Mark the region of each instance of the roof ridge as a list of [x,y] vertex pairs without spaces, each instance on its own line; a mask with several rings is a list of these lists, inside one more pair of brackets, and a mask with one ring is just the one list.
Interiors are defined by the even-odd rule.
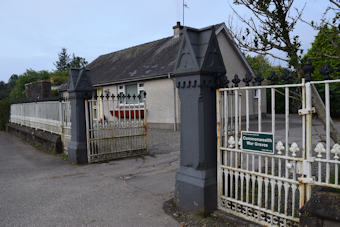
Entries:
[[[179,38],[174,36],[169,36],[167,37],[166,37],[152,41],[144,43],[139,44],[122,49],[108,53],[100,55],[96,58],[100,58],[100,57],[109,55],[117,53],[124,51],[126,51],[133,48],[149,44],[161,41],[166,39],[173,38]],[[198,29],[198,30],[206,29],[212,27],[219,27],[224,24],[225,24],[225,22],[221,22],[221,23],[211,25]],[[196,28],[185,26],[187,28],[193,29],[197,29],[198,28]]]
[[137,48],[135,47],[143,46],[149,44],[158,42],[164,40],[171,38],[174,38],[174,36],[169,36],[167,37],[166,37],[156,40],[144,43],[139,44],[132,46],[122,49],[112,52],[105,54],[103,54],[97,57],[98,58],[100,57],[109,55],[114,54],[121,52],[126,51],[130,49]]

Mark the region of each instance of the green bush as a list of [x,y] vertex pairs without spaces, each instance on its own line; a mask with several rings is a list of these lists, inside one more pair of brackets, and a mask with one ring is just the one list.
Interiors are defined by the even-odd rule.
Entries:
[[5,130],[6,126],[6,123],[8,123],[10,115],[10,104],[8,100],[9,99],[2,99],[4,100],[0,100],[0,130]]

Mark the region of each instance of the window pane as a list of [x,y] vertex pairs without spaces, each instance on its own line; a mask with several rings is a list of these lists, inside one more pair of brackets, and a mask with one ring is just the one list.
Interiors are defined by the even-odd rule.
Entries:
[[125,88],[126,89],[125,94],[126,96],[129,95],[132,97],[130,99],[126,99],[126,103],[129,104],[137,104],[138,102],[137,98],[133,99],[133,95],[137,96],[138,95],[137,90],[137,84],[129,84],[131,85],[126,85]]

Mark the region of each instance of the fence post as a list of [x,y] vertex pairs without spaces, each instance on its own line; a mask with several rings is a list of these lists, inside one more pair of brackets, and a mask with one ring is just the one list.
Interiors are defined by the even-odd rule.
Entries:
[[87,145],[86,134],[85,111],[85,99],[91,96],[92,86],[87,74],[88,70],[84,69],[70,69],[69,89],[68,89],[71,108],[71,125],[72,123],[71,132],[71,141],[68,148],[68,159],[73,162],[80,164],[87,163]]
[[180,113],[181,117],[180,167],[177,171],[176,177],[175,194],[176,203],[182,208],[186,210],[202,214],[207,214],[216,209],[217,203],[217,146],[216,123],[216,90],[218,83],[218,79],[225,75],[225,69],[213,26],[199,30],[185,27],[181,35],[182,40],[178,57],[175,66],[176,85],[179,90],[179,97],[181,101]]

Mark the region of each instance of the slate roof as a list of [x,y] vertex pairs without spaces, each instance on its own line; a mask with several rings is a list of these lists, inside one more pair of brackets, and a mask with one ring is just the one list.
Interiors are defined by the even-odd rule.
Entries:
[[[98,86],[129,82],[130,81],[134,81],[157,78],[158,77],[164,77],[173,72],[180,45],[180,37],[169,36],[169,37],[135,46],[107,54],[101,55],[88,65],[86,68],[90,70],[88,74],[93,86]],[[236,46],[234,47],[242,60],[251,71],[252,70],[245,58]],[[213,25],[216,31],[226,26],[223,22],[219,24]],[[60,86],[58,90],[63,91],[68,89],[67,83]]]
[[166,38],[132,47],[115,52],[103,55],[100,56],[87,66],[92,84],[96,86],[115,83],[154,78],[158,76],[164,76],[173,71],[179,48],[180,38],[171,36]]

